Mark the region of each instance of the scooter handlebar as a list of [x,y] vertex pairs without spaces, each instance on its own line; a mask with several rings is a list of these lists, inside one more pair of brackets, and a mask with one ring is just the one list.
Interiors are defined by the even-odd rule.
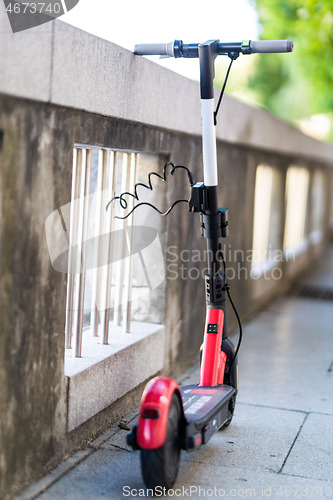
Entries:
[[156,55],[173,57],[174,55],[174,42],[168,42],[170,43],[165,43],[143,44],[139,44],[135,45],[134,52],[134,54],[139,55]]
[[250,40],[250,49],[251,53],[274,53],[293,52],[293,42],[290,40],[276,40],[254,41]]
[[[260,53],[276,53],[293,52],[293,42],[290,40],[269,40],[257,41],[247,40],[237,43],[217,43],[216,48],[218,54],[223,55],[221,54],[241,53],[245,54]],[[174,57],[197,58],[199,55],[198,49],[201,44],[184,44],[182,40],[177,40],[167,43],[145,44],[139,44],[135,45],[134,53],[137,55],[156,55],[170,57]]]

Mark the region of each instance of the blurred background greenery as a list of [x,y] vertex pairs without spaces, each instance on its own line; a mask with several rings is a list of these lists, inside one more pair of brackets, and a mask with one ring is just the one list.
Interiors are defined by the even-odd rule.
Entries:
[[[237,61],[233,66],[226,91],[247,103],[261,106],[281,118],[299,126],[303,131],[319,139],[333,141],[333,0],[249,0],[259,14],[260,39],[290,39],[294,41],[294,54],[262,54],[247,58],[243,56],[242,65]],[[216,78],[217,85],[222,85],[228,61],[224,61],[217,67]]]

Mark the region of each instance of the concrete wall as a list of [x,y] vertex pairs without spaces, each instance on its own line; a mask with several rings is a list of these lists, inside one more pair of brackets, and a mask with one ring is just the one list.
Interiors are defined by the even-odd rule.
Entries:
[[[67,383],[64,373],[64,335],[66,288],[66,275],[53,270],[49,259],[44,230],[45,219],[54,210],[70,201],[73,146],[74,142],[162,154],[177,164],[188,165],[197,180],[201,180],[201,148],[198,85],[108,42],[99,39],[57,21],[13,35],[0,3],[0,232],[1,315],[0,320],[0,497],[8,499],[97,435],[139,401],[142,384],[71,432],[67,432]],[[252,248],[254,189],[256,167],[261,162],[278,167],[283,182],[289,164],[300,164],[312,170],[320,167],[329,182],[332,177],[333,147],[308,138],[292,127],[275,119],[265,112],[253,109],[226,96],[217,129],[220,176],[221,180],[220,199],[230,210],[231,233],[227,245],[247,251]],[[197,359],[204,320],[204,290],[201,280],[182,279],[180,273],[178,279],[165,279],[165,303],[164,374],[178,373]],[[163,232],[167,247],[176,246],[179,254],[183,251],[204,251],[205,243],[200,237],[198,214],[188,214],[183,206],[177,206],[167,219]],[[232,289],[243,318],[253,314],[264,302],[287,287],[294,272],[286,268],[282,279],[271,284],[265,296],[255,297],[252,281],[234,280]],[[182,197],[187,186],[179,182],[172,193],[167,185],[167,198]],[[322,249],[317,247],[309,250],[297,270],[303,269]],[[321,247],[327,243],[329,208],[327,200],[325,239]],[[205,264],[190,261],[190,265],[200,271]],[[166,253],[165,262],[167,267],[170,256]],[[230,327],[235,325],[230,314]]]

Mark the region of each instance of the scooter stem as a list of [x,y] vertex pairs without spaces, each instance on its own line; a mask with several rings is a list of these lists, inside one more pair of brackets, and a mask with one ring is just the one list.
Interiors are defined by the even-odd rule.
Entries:
[[[219,239],[221,235],[220,224],[220,217],[218,205],[218,173],[217,162],[216,131],[214,123],[214,90],[213,86],[214,72],[214,64],[218,49],[219,40],[210,40],[202,44],[199,44],[198,49],[200,68],[200,84],[202,131],[203,159],[205,197],[204,210],[202,214],[202,219],[205,230],[204,234],[207,239],[208,259],[208,272],[206,278],[206,296],[208,308],[222,309],[225,317],[225,306],[224,275],[220,272]],[[224,323],[223,337],[226,338],[226,328]]]

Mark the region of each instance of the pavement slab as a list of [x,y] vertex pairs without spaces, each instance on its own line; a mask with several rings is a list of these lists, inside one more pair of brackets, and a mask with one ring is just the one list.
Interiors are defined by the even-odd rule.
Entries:
[[208,465],[218,465],[262,471],[278,472],[282,469],[284,462],[297,435],[307,415],[301,412],[287,411],[241,404],[236,405],[235,415],[230,426],[212,437],[208,444],[196,452],[184,454],[182,459],[194,462],[204,462]]
[[[247,498],[256,497],[260,498],[269,497],[277,499],[286,497],[299,498],[330,498],[333,494],[333,482],[311,478],[260,470],[260,467],[242,467],[229,463],[229,465],[222,464],[222,456],[219,464],[217,454],[215,458],[216,464],[207,462],[205,455],[194,462],[184,459],[186,454],[184,451],[177,481],[172,491],[167,495],[162,495],[162,489],[157,492],[159,496],[196,499],[213,497],[217,498],[221,497]],[[78,500],[119,499],[141,497],[152,497],[151,492],[146,489],[141,478],[139,452],[128,452],[123,450],[107,449],[103,448],[80,464],[65,477],[38,498],[42,500]],[[212,452],[217,451],[214,445]]]
[[324,499],[333,497],[333,483],[316,479],[258,471],[236,467],[230,467],[211,465],[208,467],[203,463],[198,463],[195,469],[195,476],[193,476],[193,471],[182,468],[178,477],[178,487],[183,495],[178,498],[189,498],[193,499],[212,498],[270,498],[276,500],[288,498]]
[[305,421],[283,469],[283,474],[295,474],[318,479],[326,479],[333,481],[333,415],[309,414]]
[[315,301],[310,299],[288,298],[280,298],[253,320],[244,327],[244,336],[239,357],[239,383],[240,387],[238,401],[245,403],[310,412],[333,414],[333,373],[330,367],[333,360],[333,302],[327,301]]

